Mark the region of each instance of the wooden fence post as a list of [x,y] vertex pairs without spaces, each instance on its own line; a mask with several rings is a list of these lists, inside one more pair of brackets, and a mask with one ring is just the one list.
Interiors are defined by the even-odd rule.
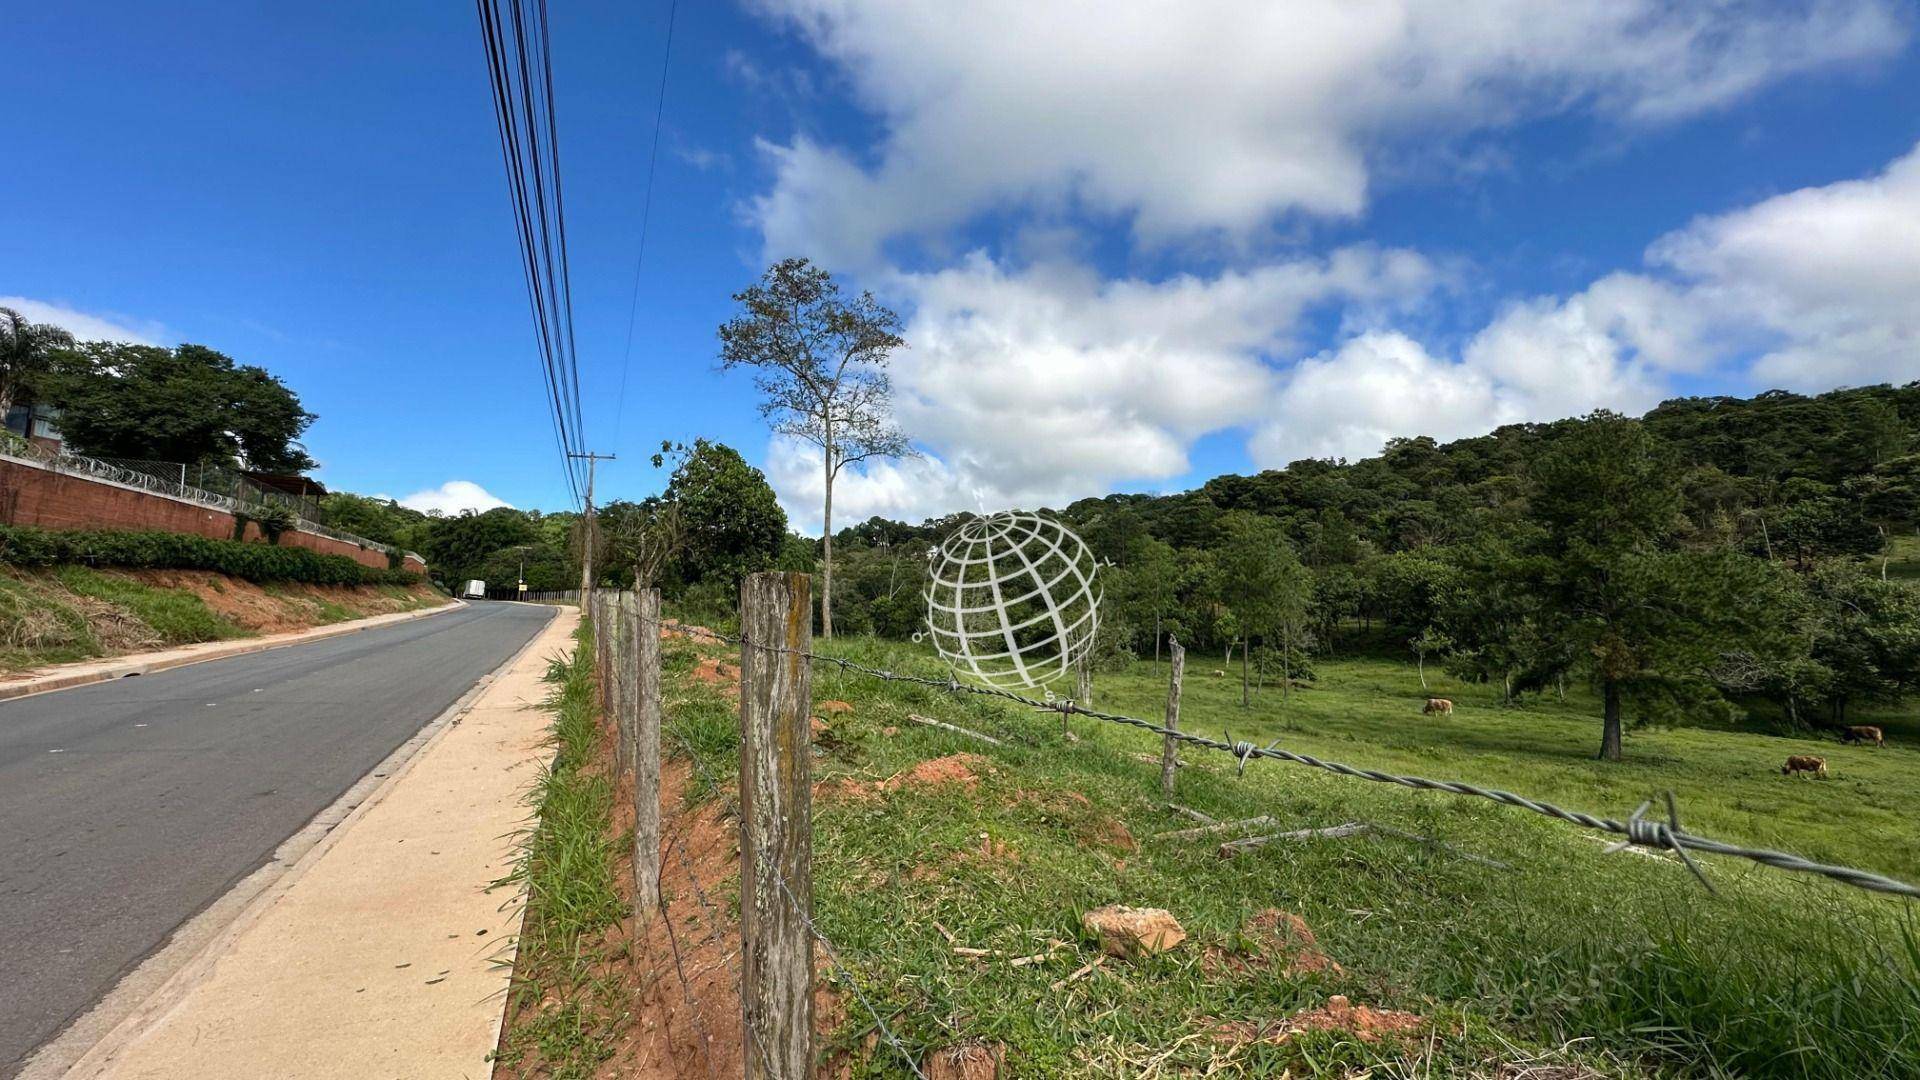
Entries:
[[[1168,639],[1171,678],[1164,727],[1178,730],[1185,650],[1171,635]],[[1161,792],[1164,800],[1171,801],[1174,794],[1175,773],[1178,766],[1178,742],[1172,735],[1163,736],[1163,744],[1161,764]]]
[[616,773],[630,769],[634,763],[635,692],[637,687],[637,637],[634,631],[637,601],[631,591],[612,592],[608,607],[613,649],[611,657],[613,666],[613,716],[616,735]]
[[609,709],[611,700],[610,677],[611,673],[610,656],[610,636],[608,622],[604,615],[604,597],[600,594],[590,594],[585,607],[594,637],[595,649],[596,679],[600,697],[600,705],[603,711]]
[[812,1064],[813,949],[809,924],[812,902],[811,882],[810,751],[811,675],[810,670],[811,618],[809,577],[805,574],[772,572],[748,575],[741,592],[741,739],[740,768],[742,995],[747,1080],[806,1080]]
[[635,814],[633,858],[636,918],[643,926],[649,921],[659,896],[661,823],[660,812],[660,741],[662,718],[660,671],[660,593],[654,589],[644,589],[633,595],[631,625],[635,666],[630,712],[633,718],[633,794]]

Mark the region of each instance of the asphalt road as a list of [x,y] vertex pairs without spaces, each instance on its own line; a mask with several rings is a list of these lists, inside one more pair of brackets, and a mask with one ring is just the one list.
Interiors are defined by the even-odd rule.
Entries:
[[85,1011],[190,918],[268,860],[278,846],[540,631],[553,611],[524,605],[479,603],[462,610],[319,641],[0,703],[0,1031],[0,1077],[17,1072],[32,1051]]

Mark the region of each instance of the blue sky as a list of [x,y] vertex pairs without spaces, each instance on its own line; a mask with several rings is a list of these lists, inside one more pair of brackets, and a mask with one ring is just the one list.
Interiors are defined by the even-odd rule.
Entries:
[[[818,479],[803,452],[769,442],[745,379],[715,373],[713,329],[769,257],[806,253],[902,310],[910,347],[895,363],[899,418],[925,456],[842,481],[837,519],[1048,503],[1111,490],[1163,490],[1307,456],[1363,456],[1392,434],[1458,435],[1605,406],[1638,410],[1668,395],[1920,379],[1920,70],[1914,5],[1878,0],[1668,6],[1631,0],[1490,0],[1472,21],[1447,4],[945,4],[836,0],[684,5],[678,10],[650,238],[624,402],[618,390],[667,5],[556,2],[550,4],[588,442],[622,456],[600,474],[609,496],[646,494],[661,482],[643,459],[664,438],[718,437],[766,468],[801,529],[817,528]],[[330,486],[450,506],[476,499],[465,483],[519,507],[561,508],[567,495],[547,424],[474,11],[461,4],[99,4],[12,12],[0,85],[13,127],[0,184],[0,296],[83,333],[205,343],[280,374],[320,417],[307,440]]]

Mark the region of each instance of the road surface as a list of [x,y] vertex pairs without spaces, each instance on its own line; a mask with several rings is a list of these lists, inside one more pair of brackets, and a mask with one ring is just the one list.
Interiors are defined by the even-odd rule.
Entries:
[[551,608],[481,603],[465,609],[338,637],[0,703],[0,993],[0,1077],[18,1072],[31,1052],[91,1006],[186,921],[268,860],[278,846],[533,637],[552,615]]

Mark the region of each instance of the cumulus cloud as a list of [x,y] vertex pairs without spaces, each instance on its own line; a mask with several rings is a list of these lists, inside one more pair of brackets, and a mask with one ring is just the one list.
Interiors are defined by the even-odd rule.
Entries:
[[437,487],[414,492],[399,500],[400,505],[424,513],[438,512],[444,515],[456,515],[464,510],[484,511],[511,505],[474,482],[466,480],[450,480]]
[[[887,288],[907,298],[913,311],[903,335],[912,344],[892,361],[896,418],[930,454],[923,460],[878,465],[836,483],[837,520],[860,520],[874,512],[917,518],[958,509],[987,510],[1063,502],[1125,482],[1148,482],[1180,476],[1189,470],[1188,450],[1195,438],[1257,419],[1275,390],[1276,372],[1263,358],[1297,348],[1293,335],[1304,316],[1319,307],[1337,305],[1345,312],[1401,312],[1422,302],[1443,279],[1439,269],[1414,253],[1361,246],[1212,276],[1180,275],[1163,280],[1106,279],[1076,261],[1056,260],[1012,269],[977,251],[946,271],[893,276]],[[818,455],[776,445],[768,470],[796,522],[819,524]]]
[[1680,278],[1693,305],[1729,325],[1764,331],[1767,339],[1751,371],[1754,381],[1800,389],[1920,378],[1920,195],[1920,149],[1919,145],[1876,176],[1793,191],[1727,214],[1702,219],[1652,245],[1648,260]]
[[759,0],[764,11],[793,28],[842,71],[884,132],[876,148],[856,153],[803,136],[761,143],[776,179],[748,208],[772,255],[805,252],[836,266],[867,263],[890,236],[935,234],[987,211],[1070,206],[1126,219],[1150,243],[1199,234],[1243,238],[1287,213],[1349,219],[1364,210],[1378,150],[1411,133],[1425,144],[1576,108],[1624,124],[1661,123],[1715,109],[1795,72],[1894,55],[1909,35],[1893,0],[1822,0],[1676,5],[1647,0],[1496,0],[1471,6],[1418,0],[1357,4],[1336,0],[1244,0],[1180,6],[1078,2],[843,0]]
[[128,319],[124,316],[83,312],[64,305],[20,296],[0,296],[0,306],[14,309],[30,322],[50,324],[63,327],[79,341],[115,341],[151,345],[159,344],[171,337],[164,327],[155,322]]
[[1543,300],[1514,306],[1474,337],[1458,361],[1436,357],[1414,339],[1394,331],[1369,331],[1294,366],[1283,381],[1267,419],[1255,432],[1247,448],[1256,465],[1274,468],[1305,457],[1357,459],[1375,454],[1392,437],[1426,435],[1443,441],[1482,433],[1504,423],[1553,419],[1606,407],[1629,412],[1641,411],[1658,402],[1666,386],[1661,375],[1633,346],[1628,335],[1601,316],[1583,295],[1561,303]]
[[1249,443],[1256,464],[1279,465],[1303,456],[1370,456],[1392,435],[1464,436],[1507,422],[1549,420],[1607,407],[1630,412],[1645,410],[1669,391],[1669,375],[1719,370],[1757,389],[1827,390],[1837,385],[1920,379],[1920,194],[1920,145],[1875,176],[1790,192],[1729,213],[1702,218],[1649,246],[1646,272],[1612,274],[1567,298],[1542,297],[1510,305],[1466,344],[1457,359],[1436,358],[1417,342],[1397,334],[1366,334],[1295,366],[1281,381],[1273,414]]

